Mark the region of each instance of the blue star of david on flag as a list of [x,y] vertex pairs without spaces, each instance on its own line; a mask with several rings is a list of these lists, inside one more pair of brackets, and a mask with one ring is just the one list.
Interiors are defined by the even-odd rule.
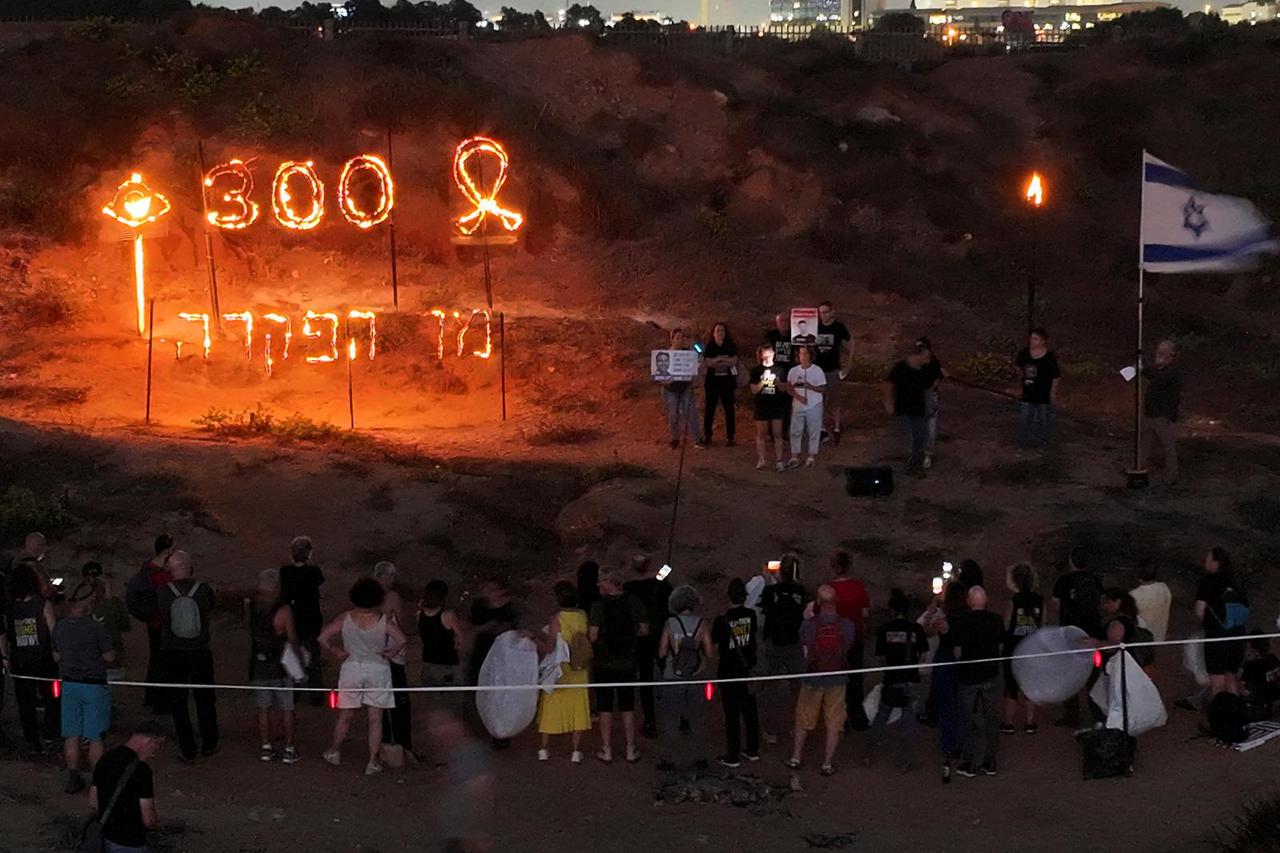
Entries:
[[1205,205],[1197,202],[1196,196],[1191,195],[1183,207],[1183,227],[1193,233],[1198,240],[1204,231],[1208,230],[1209,224],[1205,214]]

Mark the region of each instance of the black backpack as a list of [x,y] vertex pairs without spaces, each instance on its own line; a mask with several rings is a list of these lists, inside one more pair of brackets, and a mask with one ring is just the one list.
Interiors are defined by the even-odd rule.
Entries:
[[1208,710],[1208,719],[1210,734],[1219,741],[1225,744],[1236,744],[1248,739],[1247,706],[1242,696],[1228,692],[1222,692],[1213,697]]
[[604,598],[602,602],[604,616],[601,637],[604,654],[599,656],[607,658],[628,658],[634,655],[639,627],[633,618],[628,593],[614,598]]
[[135,574],[129,581],[126,587],[125,598],[126,609],[133,618],[143,622],[149,622],[158,612],[158,600],[155,589],[151,581],[151,573],[149,568],[144,567]]
[[776,646],[792,646],[799,643],[799,632],[804,620],[804,595],[802,591],[798,593],[791,590],[779,593],[775,589],[766,618],[766,625],[770,639]]

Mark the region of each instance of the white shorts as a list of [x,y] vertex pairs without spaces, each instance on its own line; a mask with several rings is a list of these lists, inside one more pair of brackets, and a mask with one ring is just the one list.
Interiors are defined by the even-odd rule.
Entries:
[[385,661],[367,661],[347,660],[342,664],[339,676],[338,691],[338,709],[356,709],[362,706],[390,709],[394,707],[394,698],[391,691],[392,683],[390,664]]

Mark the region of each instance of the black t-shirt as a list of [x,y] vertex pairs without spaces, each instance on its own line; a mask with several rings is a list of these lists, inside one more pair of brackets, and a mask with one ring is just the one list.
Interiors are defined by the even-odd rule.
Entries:
[[1075,626],[1084,630],[1091,636],[1098,639],[1103,639],[1101,617],[1099,610],[1103,589],[1100,579],[1094,573],[1084,570],[1075,570],[1060,577],[1055,584],[1052,595],[1059,601],[1059,623],[1063,626]]
[[[738,353],[736,346],[731,340],[726,340],[724,344],[718,344],[713,340],[707,343],[702,354],[704,359],[708,360],[719,357],[730,356],[736,357]],[[731,376],[731,366],[714,366],[707,369],[706,376],[709,381],[713,378],[720,379]]]
[[787,373],[776,364],[767,368],[762,365],[757,365],[750,370],[749,383],[754,386],[758,384],[762,387],[754,396],[754,416],[756,420],[779,420],[784,419],[789,396],[785,394],[779,386],[786,380]]
[[929,388],[944,378],[943,369],[939,360],[934,356],[920,369],[928,378]]
[[624,582],[623,591],[631,594],[638,598],[644,607],[650,628],[649,641],[656,645],[669,614],[668,604],[673,588],[668,580],[660,580],[652,576]]
[[1169,364],[1162,367],[1144,367],[1143,374],[1149,381],[1144,403],[1144,409],[1147,417],[1178,421],[1183,381],[1181,368],[1176,364]]
[[789,333],[780,332],[776,329],[770,329],[765,336],[765,340],[773,346],[775,354],[774,365],[780,376],[785,377],[791,366],[795,364],[796,360],[793,356]]
[[760,607],[765,619],[763,636],[776,646],[794,646],[799,644],[799,630],[804,621],[804,611],[807,598],[805,589],[801,584],[789,581],[781,581],[765,587],[761,596]]
[[[971,610],[956,619],[952,629],[954,644],[961,649],[960,661],[973,661],[999,657],[1005,632],[1003,621],[999,615],[987,610]],[[983,662],[963,665],[959,667],[958,679],[963,684],[977,684],[999,675],[999,662]]]
[[815,348],[815,354],[814,363],[826,372],[840,370],[840,356],[843,343],[851,340],[851,335],[846,326],[840,321],[836,321],[829,325],[819,322],[818,331],[818,343]]
[[1051,400],[1052,382],[1062,376],[1054,352],[1048,351],[1039,358],[1033,358],[1027,348],[1018,353],[1016,363],[1022,375],[1022,402],[1036,404],[1049,404]]
[[753,609],[738,605],[716,619],[712,628],[712,641],[717,645],[719,661],[717,671],[718,677],[742,677],[748,675],[757,663],[757,614]]
[[1008,631],[1008,637],[1010,648],[1023,638],[1031,634],[1043,624],[1043,596],[1034,592],[1016,592],[1012,598],[1012,609]]
[[1233,585],[1233,579],[1219,571],[1211,574],[1205,574],[1198,583],[1195,600],[1206,602],[1206,611],[1202,623],[1206,637],[1216,637],[1240,634],[1240,628],[1228,630],[1223,627],[1226,618],[1226,606],[1228,601],[1243,603],[1247,604],[1247,597],[1244,592]]
[[[152,770],[146,762],[139,761],[116,803],[102,832],[103,838],[120,846],[139,848],[147,846],[147,832],[143,822],[139,800],[154,799],[154,786]],[[98,814],[100,818],[114,794],[118,782],[128,766],[138,758],[137,753],[123,745],[105,752],[93,769],[92,784],[97,790]]]
[[[883,658],[886,666],[912,666],[918,664],[921,656],[928,650],[928,640],[923,628],[917,623],[902,617],[897,617],[881,625],[877,632],[876,643],[876,654]],[[884,685],[920,682],[920,670],[892,670],[885,672],[883,680]]]
[[309,564],[290,564],[280,567],[281,599],[290,606],[294,615],[296,631],[301,638],[313,638],[318,635],[323,625],[323,619],[320,601],[320,588],[325,580],[322,570],[317,566]]
[[894,387],[894,414],[901,416],[915,416],[922,417],[926,415],[925,391],[936,381],[924,368],[918,369],[913,368],[904,360],[894,365],[886,379]]

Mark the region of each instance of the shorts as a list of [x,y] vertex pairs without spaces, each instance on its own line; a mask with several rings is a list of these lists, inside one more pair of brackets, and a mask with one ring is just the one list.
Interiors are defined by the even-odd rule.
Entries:
[[1233,642],[1212,642],[1203,644],[1206,672],[1211,675],[1237,674],[1243,664],[1245,649],[1244,639]]
[[796,707],[796,728],[808,731],[816,730],[820,717],[824,720],[827,731],[838,731],[842,729],[847,718],[846,693],[846,685],[821,688],[817,688],[802,684],[800,689]]
[[[629,713],[635,710],[635,690],[632,686],[593,688],[596,700],[596,711],[603,713],[614,712]],[[595,669],[592,674],[592,681],[598,683],[632,682],[636,679],[634,669]]]
[[757,422],[781,421],[786,418],[788,408],[787,403],[788,397],[773,397],[760,395],[755,398],[753,413],[753,420]]
[[255,707],[260,710],[293,711],[295,703],[291,680],[286,678],[277,679],[259,679],[250,681],[250,685],[256,688],[289,688],[287,689],[254,689],[253,694]]
[[390,663],[383,661],[362,661],[349,659],[342,664],[339,676],[337,708],[344,710],[358,709],[363,706],[387,709],[394,708]]
[[111,712],[110,690],[106,685],[64,681],[62,685],[61,706],[61,735],[65,738],[79,737],[94,741],[102,741],[105,733],[110,728]]

